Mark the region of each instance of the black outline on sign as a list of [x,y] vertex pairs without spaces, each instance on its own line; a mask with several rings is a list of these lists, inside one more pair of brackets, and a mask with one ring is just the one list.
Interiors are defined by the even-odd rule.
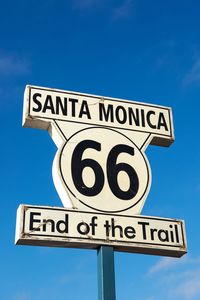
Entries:
[[77,134],[83,131],[97,128],[110,130],[122,135],[123,136],[127,139],[136,147],[143,157],[144,160],[146,165],[147,171],[147,184],[145,189],[142,195],[138,201],[125,209],[121,210],[109,211],[110,213],[114,213],[121,212],[125,211],[135,206],[141,201],[145,194],[149,186],[150,182],[150,169],[147,162],[147,158],[144,155],[144,154],[137,146],[132,140],[122,133],[113,129],[106,127],[98,127],[94,126],[96,127],[83,128],[85,129],[80,130],[75,133],[64,143],[60,152],[59,161],[59,168],[62,180],[69,191],[74,197],[84,205],[96,211],[103,212],[108,212],[108,211],[97,209],[87,204],[86,204],[75,195],[74,194],[68,186],[64,178],[62,170],[61,165],[62,154],[65,147],[70,140],[72,138]]
[[56,120],[54,120],[55,125],[57,126],[59,131],[60,131],[63,136],[64,140],[68,141],[66,140],[68,140],[62,129],[61,129]]
[[141,150],[147,142],[152,134],[150,133],[140,148],[137,148],[142,152]]

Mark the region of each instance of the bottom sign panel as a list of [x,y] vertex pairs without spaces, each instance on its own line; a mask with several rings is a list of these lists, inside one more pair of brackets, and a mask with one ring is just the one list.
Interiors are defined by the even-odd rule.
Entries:
[[52,207],[36,206],[20,205],[17,212],[16,240],[16,244],[27,245],[34,245],[41,246],[96,249],[103,245],[112,246],[117,251],[170,256],[180,257],[187,252],[186,247],[186,240],[185,235],[184,222],[180,220],[142,216],[128,216],[87,212]]

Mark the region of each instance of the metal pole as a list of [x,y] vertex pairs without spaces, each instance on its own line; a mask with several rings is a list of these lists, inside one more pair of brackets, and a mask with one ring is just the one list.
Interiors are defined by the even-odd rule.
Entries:
[[98,251],[97,253],[98,257],[98,300],[114,300],[116,299],[115,290],[115,280],[114,259],[114,252],[113,247],[105,246],[101,246]]

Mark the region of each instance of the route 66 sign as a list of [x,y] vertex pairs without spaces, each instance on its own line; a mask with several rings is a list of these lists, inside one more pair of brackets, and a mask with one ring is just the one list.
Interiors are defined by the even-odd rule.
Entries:
[[64,207],[77,209],[83,211],[92,211],[125,215],[140,214],[151,185],[151,169],[145,153],[146,147],[150,144],[165,146],[170,146],[174,139],[171,108],[142,103],[79,93],[32,86],[26,86],[24,99],[23,126],[48,130],[58,149],[53,164],[53,180]]

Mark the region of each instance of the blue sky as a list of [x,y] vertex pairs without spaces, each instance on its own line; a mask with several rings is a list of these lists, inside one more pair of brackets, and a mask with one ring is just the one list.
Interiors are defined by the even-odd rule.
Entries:
[[96,251],[20,246],[14,246],[16,210],[20,203],[27,204],[57,206],[62,205],[53,185],[51,170],[56,147],[46,131],[21,128],[23,96],[25,85],[29,84],[147,102],[172,107],[174,116],[175,142],[170,148],[148,146],[147,155],[151,165],[153,179],[151,190],[143,210],[144,215],[184,219],[186,223],[188,246],[188,254],[180,259],[163,258],[155,256],[115,253],[117,300],[159,300],[178,299],[193,300],[200,299],[199,209],[200,187],[199,121],[200,71],[200,2],[193,0],[188,1],[100,0],[69,0],[17,1],[1,1],[0,18],[0,78],[1,168],[0,253],[0,280],[1,284],[0,295],[1,300],[80,299],[97,299],[97,270]]

